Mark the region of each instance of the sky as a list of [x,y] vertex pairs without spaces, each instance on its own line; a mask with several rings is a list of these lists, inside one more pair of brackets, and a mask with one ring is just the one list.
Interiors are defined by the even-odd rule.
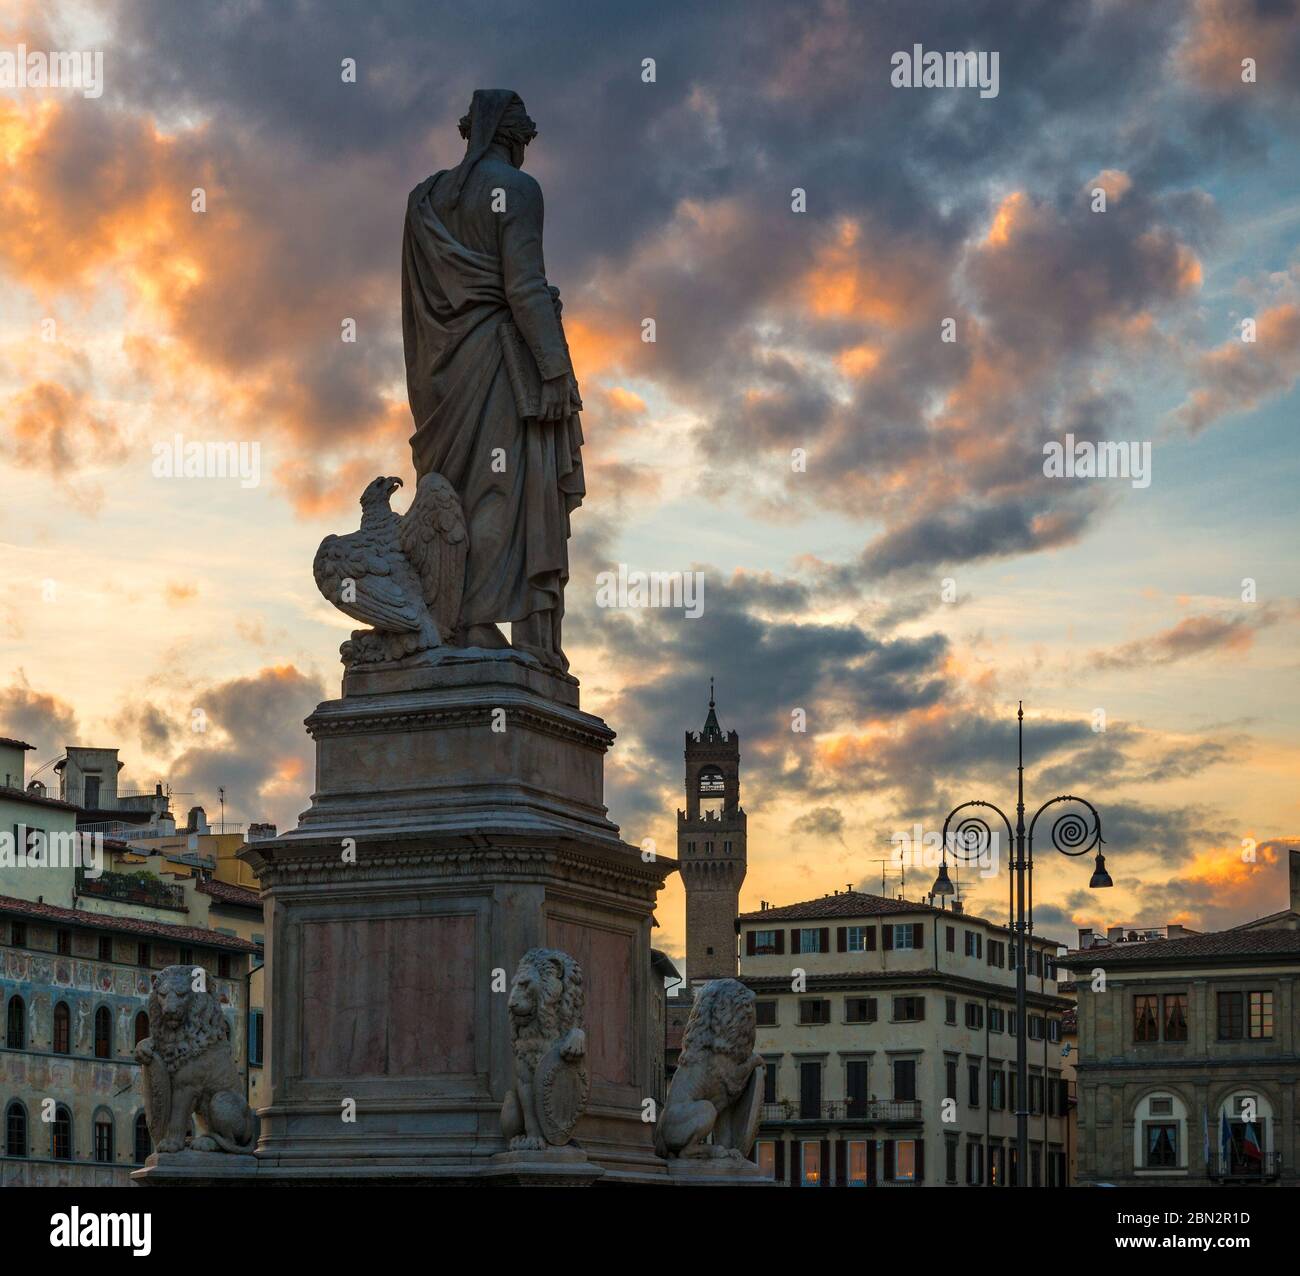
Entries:
[[[5,6],[0,49],[103,51],[103,91],[0,86],[0,553],[0,732],[34,743],[32,771],[75,743],[120,748],[124,784],[170,783],[181,811],[193,803],[289,828],[310,797],[313,758],[301,720],[340,687],[336,647],[354,625],[316,593],[309,562],[323,534],[355,529],[359,492],[377,473],[411,476],[400,316],[400,240],[407,191],[464,153],[456,126],[477,86],[517,89],[540,130],[525,160],[547,196],[546,252],[585,401],[587,501],[574,516],[565,636],[584,705],[619,733],[606,764],[607,802],[627,841],[673,854],[685,731],[702,727],[712,675],[722,727],[739,731],[750,862],[740,906],[807,900],[850,885],[878,891],[897,834],[938,835],[948,810],[969,799],[1015,804],[1016,703],[1025,703],[1026,803],[1076,793],[1098,807],[1114,891],[1089,892],[1090,863],[1036,849],[1035,926],[1066,942],[1085,924],[1227,926],[1286,906],[1286,849],[1300,844],[1295,442],[1300,368],[1300,16],[1294,0],[729,2],[599,6],[565,3],[54,3]],[[599,573],[627,568],[704,573],[703,613],[597,606]],[[913,50],[997,52],[999,90],[892,85],[893,54]],[[160,476],[155,456],[176,439],[257,445],[258,481]],[[1044,446],[1115,441],[1150,459],[1143,478],[1050,476]],[[677,957],[684,951],[684,892],[674,875],[661,897],[655,943]],[[1006,878],[965,873],[967,911],[1003,917]],[[928,885],[933,867],[908,872],[909,897]]]

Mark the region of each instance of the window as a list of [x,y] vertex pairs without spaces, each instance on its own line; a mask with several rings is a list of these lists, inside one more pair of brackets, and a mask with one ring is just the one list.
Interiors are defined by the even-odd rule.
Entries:
[[947,952],[955,952],[955,937],[956,933],[955,928],[951,926],[946,926],[945,945]]
[[768,955],[781,953],[783,949],[781,938],[784,933],[775,929],[747,931],[746,948],[747,955]]
[[1188,1040],[1187,1021],[1187,994],[1165,994],[1163,998],[1163,1028],[1164,1040],[1168,1042],[1184,1042]]
[[799,1065],[800,1095],[800,1119],[819,1119],[822,1115],[821,1107],[822,1099],[822,1064],[818,1061],[801,1061]]
[[264,1036],[264,1011],[255,1009],[249,1011],[249,1040],[248,1063],[253,1066],[261,1066],[263,1062]]
[[1223,1040],[1242,1040],[1244,1029],[1244,1017],[1243,994],[1239,992],[1218,992],[1217,997],[1218,1039]]
[[25,1004],[19,995],[15,994],[9,999],[6,1018],[6,1045],[8,1049],[15,1050],[26,1049]]
[[54,1052],[60,1054],[70,1054],[70,1011],[68,1005],[63,1002],[59,1002],[54,1009],[53,1018],[53,1033],[52,1044]]
[[798,1022],[802,1025],[813,1025],[828,1024],[830,1020],[830,1001],[826,999],[800,999],[799,1004],[799,1011]]
[[806,1141],[801,1143],[801,1186],[808,1187],[820,1186],[822,1170],[821,1163],[821,1146],[819,1141]]
[[1133,999],[1134,1031],[1134,1042],[1158,1041],[1159,1037],[1156,1002],[1157,998],[1153,995],[1135,995]]
[[990,1007],[988,1015],[989,1032],[1002,1033],[1005,1028],[1005,1011],[1000,1007]]
[[1029,1039],[1037,1041],[1041,1041],[1044,1036],[1044,1020],[1041,1015],[1028,1015],[1027,1034]]
[[218,954],[218,977],[228,979],[232,977],[232,959],[229,953],[224,952]]
[[54,1120],[51,1124],[51,1155],[53,1159],[64,1160],[72,1160],[72,1120],[69,1108],[61,1105],[56,1108]]
[[114,1159],[114,1151],[113,1126],[111,1114],[101,1111],[96,1114],[93,1127],[94,1141],[94,1161],[102,1163],[111,1163]]
[[849,1140],[847,1146],[846,1161],[847,1185],[851,1187],[865,1187],[869,1184],[868,1171],[868,1143],[864,1140]]
[[845,950],[851,952],[867,951],[874,948],[874,928],[858,926],[844,927],[845,939]]
[[923,923],[883,925],[884,946],[887,949],[918,949],[923,947]]
[[13,921],[10,926],[10,942],[13,947],[25,947],[27,942],[27,931],[25,922]]
[[958,1063],[956,1059],[945,1059],[945,1098],[955,1101],[957,1100],[958,1070]]
[[893,998],[893,1020],[897,1022],[924,1021],[924,1014],[925,1000],[923,996],[904,996]]
[[1248,1023],[1248,1034],[1251,1039],[1271,1039],[1273,1035],[1273,993],[1269,991],[1257,991],[1248,993],[1249,1018]]
[[893,1064],[893,1097],[895,1101],[910,1101],[916,1099],[916,1073],[917,1065],[915,1060],[907,1059],[894,1059]]
[[71,930],[64,928],[59,928],[56,933],[56,950],[59,955],[71,955]]
[[112,1018],[111,1011],[105,1006],[101,1006],[96,1010],[94,1022],[94,1053],[96,1058],[108,1058],[112,1056]]
[[190,946],[181,946],[179,950],[178,964],[190,966],[194,965],[194,949]]
[[917,1143],[913,1140],[899,1140],[894,1143],[894,1156],[893,1179],[910,1181],[915,1179],[917,1174]]
[[991,1110],[1000,1111],[1005,1109],[1005,1099],[1004,1074],[1000,1066],[991,1068],[989,1075],[989,1106]]
[[983,938],[981,933],[973,931],[964,931],[965,955],[968,957],[979,958],[983,957]]
[[763,1176],[769,1179],[775,1179],[776,1175],[775,1152],[775,1142],[770,1140],[762,1140],[756,1143],[756,1161]]
[[1147,1122],[1145,1126],[1146,1168],[1178,1168],[1178,1150],[1177,1145],[1178,1123]]
[[1030,1074],[1029,1079],[1029,1110],[1032,1115],[1041,1115],[1043,1111],[1043,1079],[1041,1075]]
[[957,1024],[957,998],[948,996],[945,1000],[945,1023],[953,1025]]
[[949,1184],[957,1184],[958,1145],[958,1139],[954,1137],[947,1137],[945,1143],[945,1181]]
[[84,804],[87,810],[95,810],[99,807],[102,777],[98,775],[86,774],[84,778]]
[[987,964],[1001,968],[1005,965],[1005,944],[1001,941],[989,940],[987,947]]
[[968,1002],[965,1007],[965,1022],[967,1027],[973,1029],[982,1029],[984,1018],[984,1008],[980,1003]]
[[1149,1110],[1152,1116],[1173,1116],[1173,1099],[1168,1096],[1153,1096],[1149,1101]]
[[845,1066],[845,1090],[847,1115],[851,1117],[864,1117],[870,1114],[869,1063],[865,1060],[848,1060]]
[[1055,1019],[1049,1019],[1047,1022],[1048,1034],[1048,1041],[1055,1043],[1060,1041],[1060,1021]]
[[981,1185],[983,1181],[983,1147],[981,1143],[971,1139],[967,1144],[966,1171],[966,1181],[968,1185]]
[[971,1108],[979,1107],[981,1097],[980,1066],[979,1062],[968,1064],[968,1103]]
[[133,1044],[137,1045],[143,1040],[149,1036],[149,1025],[147,1012],[141,1011],[135,1016],[134,1025],[134,1040]]
[[792,932],[792,952],[803,954],[810,953],[818,953],[827,951],[829,946],[826,942],[826,931],[821,928],[802,928]]
[[25,1109],[18,1101],[12,1101],[6,1110],[5,1131],[5,1154],[10,1157],[26,1157],[28,1153],[27,1136],[27,1118]]
[[102,961],[113,961],[113,941],[111,936],[102,935],[98,937],[98,959]]
[[877,1002],[875,998],[857,997],[850,997],[845,1000],[846,1016],[846,1023],[866,1023],[875,1022],[877,1015]]
[[775,1026],[777,1022],[777,1002],[773,1000],[760,1000],[755,1002],[755,1021],[757,1026]]
[[152,966],[150,944],[147,942],[139,942],[137,945],[137,956],[136,963],[138,966],[147,967]]
[[764,1091],[763,1103],[777,1103],[777,1083],[780,1064],[780,1056],[773,1058],[765,1058],[763,1079]]
[[134,1125],[134,1160],[136,1164],[143,1164],[152,1152],[152,1144],[145,1115],[143,1112],[137,1115]]

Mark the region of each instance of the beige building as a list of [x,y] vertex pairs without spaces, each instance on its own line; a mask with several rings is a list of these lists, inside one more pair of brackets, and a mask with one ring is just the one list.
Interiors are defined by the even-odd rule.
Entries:
[[1085,1183],[1197,1186],[1259,1184],[1300,1185],[1300,1111],[1296,1100],[1300,1075],[1300,851],[1289,853],[1290,907],[1228,931],[1197,935],[1182,928],[1116,927],[1105,938],[1081,931],[1079,949],[1060,958],[1077,982],[1079,1041],[1079,1180]]
[[[755,1157],[774,1178],[791,1186],[1005,1186],[1017,1182],[1015,1066],[1015,959],[1006,926],[919,902],[849,891],[790,906],[765,908],[738,917],[740,978],[758,995],[757,1050],[765,1059],[765,1106]],[[1054,956],[1061,944],[1034,936],[1027,959],[1029,1158],[1026,1174],[1029,1185],[1065,1185],[1067,1177],[1068,1109],[1060,1024],[1072,1004],[1057,988]]]

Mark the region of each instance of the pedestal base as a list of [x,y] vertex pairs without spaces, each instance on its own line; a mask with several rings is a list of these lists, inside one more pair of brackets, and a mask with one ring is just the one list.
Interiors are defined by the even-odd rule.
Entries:
[[669,1179],[674,1186],[705,1187],[767,1186],[776,1186],[775,1181],[765,1176],[755,1163],[745,1159],[729,1158],[672,1158],[667,1161]]

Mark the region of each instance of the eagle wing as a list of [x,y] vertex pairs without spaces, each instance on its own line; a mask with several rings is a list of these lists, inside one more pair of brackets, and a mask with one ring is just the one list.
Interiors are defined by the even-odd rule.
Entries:
[[[393,578],[389,555],[385,553],[385,547],[364,531],[343,536],[329,535],[322,541],[313,564],[314,578],[324,597],[345,613],[380,630],[392,632],[417,632],[420,628],[423,610],[419,598],[411,598]],[[353,581],[352,598],[345,598],[344,586],[347,580]]]
[[450,642],[459,625],[468,547],[468,535],[461,503],[454,489],[440,474],[429,472],[420,479],[412,503],[401,520],[399,536],[402,551],[419,579],[424,601],[444,641]]

